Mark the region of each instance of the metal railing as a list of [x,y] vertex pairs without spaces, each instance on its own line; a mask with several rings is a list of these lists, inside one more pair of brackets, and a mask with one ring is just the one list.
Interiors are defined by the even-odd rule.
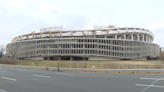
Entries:
[[48,67],[34,66],[29,66],[15,65],[10,65],[0,64],[0,68],[2,65],[2,67],[6,67],[21,68],[25,68],[40,69],[50,71],[60,71],[61,69],[61,71],[65,70],[69,70],[82,71],[95,71],[95,72],[99,71],[114,72],[164,72],[164,69],[97,69],[83,68],[67,68],[53,67]]

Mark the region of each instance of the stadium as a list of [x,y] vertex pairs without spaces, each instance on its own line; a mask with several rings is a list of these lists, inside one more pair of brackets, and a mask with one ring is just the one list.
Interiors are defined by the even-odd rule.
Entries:
[[152,32],[146,29],[141,28],[127,27],[120,27],[110,26],[106,27],[98,26],[94,26],[94,30],[86,30],[62,31],[62,26],[57,26],[59,27],[51,27],[40,29],[40,32],[38,33],[33,32],[29,34],[18,36],[12,39],[11,43],[7,44],[6,48],[7,48],[6,52],[7,56],[12,56],[11,50],[12,52],[12,50],[16,52],[15,58],[19,59],[28,60],[136,60],[157,59],[160,55],[160,49],[159,45],[152,43],[154,39],[154,36]]

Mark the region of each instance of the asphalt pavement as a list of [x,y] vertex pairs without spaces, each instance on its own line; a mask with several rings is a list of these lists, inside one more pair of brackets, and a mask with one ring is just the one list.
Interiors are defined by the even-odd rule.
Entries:
[[164,92],[164,76],[160,76],[140,75],[121,75],[101,74],[95,74],[75,73],[62,72],[46,71],[34,70],[22,69],[12,68],[0,67],[0,92]]

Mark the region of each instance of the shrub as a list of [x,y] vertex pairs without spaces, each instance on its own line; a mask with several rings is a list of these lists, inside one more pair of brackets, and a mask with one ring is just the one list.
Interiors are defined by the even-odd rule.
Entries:
[[11,59],[13,58],[7,57],[3,57],[1,58],[0,59],[0,64],[14,64],[15,62],[15,61]]

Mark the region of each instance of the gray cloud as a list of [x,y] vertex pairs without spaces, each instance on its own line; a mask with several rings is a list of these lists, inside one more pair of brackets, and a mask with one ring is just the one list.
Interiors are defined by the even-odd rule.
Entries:
[[[18,2],[18,1],[0,0],[0,26],[1,24],[0,31],[0,45],[6,44],[10,43],[11,39],[12,39],[17,36],[30,33],[35,30],[36,32],[40,32],[40,28],[55,26],[63,26],[63,30],[74,30],[89,29],[93,28],[93,25],[105,25],[103,26],[111,25],[115,25],[119,27],[138,27],[145,28],[151,30],[155,34],[155,38],[154,43],[161,44],[159,45],[164,46],[164,44],[158,41],[162,36],[160,35],[164,35],[164,26],[161,24],[164,24],[164,17],[163,19],[164,14],[163,11],[164,7],[163,5],[164,1],[162,0],[127,0],[92,0],[48,0],[44,1],[36,0],[22,0]],[[8,35],[3,35],[6,34]]]

